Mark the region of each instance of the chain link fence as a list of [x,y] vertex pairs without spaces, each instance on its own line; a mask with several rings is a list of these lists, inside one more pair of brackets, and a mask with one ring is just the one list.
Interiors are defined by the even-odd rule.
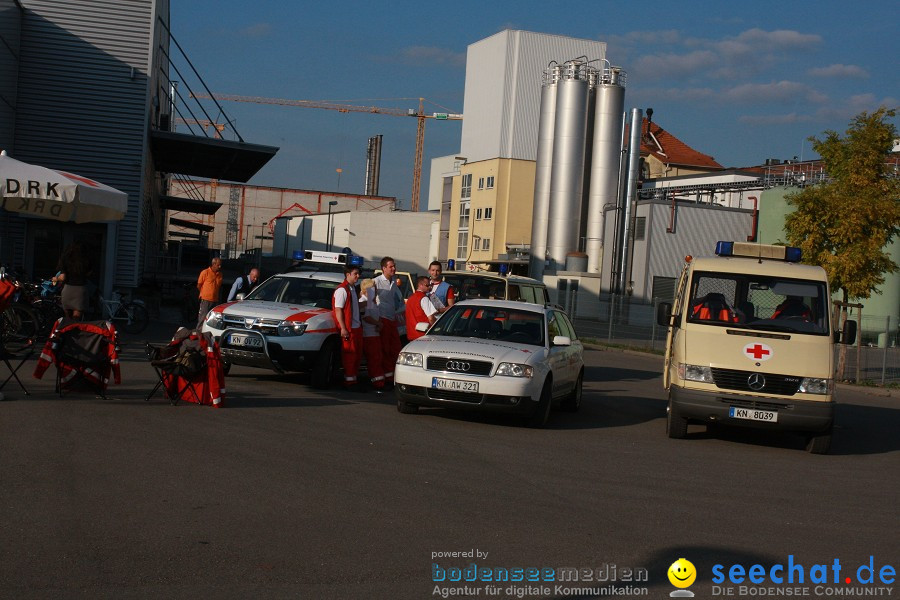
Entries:
[[[611,294],[602,294],[589,299],[580,295],[576,306],[569,297],[562,307],[571,315],[575,315],[574,321],[579,336],[601,343],[660,353],[665,351],[666,329],[655,322],[658,303],[670,300],[656,299],[650,301],[636,300],[627,296]],[[900,332],[889,317],[863,314],[861,320],[857,309],[852,309],[849,318],[857,320],[859,327],[856,344],[842,347],[846,349],[844,368],[841,374],[836,374],[836,380],[877,385],[900,385]],[[839,365],[838,360],[842,345],[835,344],[835,365]]]

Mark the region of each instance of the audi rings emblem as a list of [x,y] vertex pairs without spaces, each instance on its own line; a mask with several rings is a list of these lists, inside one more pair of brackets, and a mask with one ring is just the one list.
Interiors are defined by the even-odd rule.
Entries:
[[453,371],[466,372],[470,370],[471,366],[469,362],[452,360],[446,362],[446,369]]
[[765,387],[766,382],[765,378],[762,374],[758,373],[752,373],[748,378],[747,383],[749,388],[754,391],[759,391]]

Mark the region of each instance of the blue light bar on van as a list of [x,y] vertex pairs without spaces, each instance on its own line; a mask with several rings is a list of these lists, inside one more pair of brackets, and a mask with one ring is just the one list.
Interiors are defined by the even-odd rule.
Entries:
[[303,250],[294,250],[292,254],[293,261],[294,260],[303,260],[305,256],[305,254]]
[[447,269],[450,271],[455,270],[455,265],[456,261],[453,259],[448,259],[447,264]]
[[800,262],[802,258],[802,253],[800,248],[796,247],[725,241],[717,241],[715,253],[718,256],[727,257],[731,256],[778,260],[789,262]]
[[715,251],[716,256],[732,256],[733,248],[734,243],[725,241],[717,241]]

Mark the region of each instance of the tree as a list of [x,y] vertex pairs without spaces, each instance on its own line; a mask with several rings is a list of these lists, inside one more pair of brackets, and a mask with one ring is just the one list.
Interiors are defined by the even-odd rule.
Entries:
[[872,113],[863,112],[853,118],[844,138],[832,130],[826,131],[823,139],[809,138],[815,151],[821,156],[829,181],[788,195],[786,200],[795,210],[786,217],[785,226],[789,243],[802,249],[805,262],[822,266],[827,272],[832,288],[842,290],[843,300],[869,298],[885,280],[885,275],[899,269],[885,250],[887,246],[900,232],[900,179],[888,163],[897,130],[889,120],[896,116],[896,110],[882,107]]

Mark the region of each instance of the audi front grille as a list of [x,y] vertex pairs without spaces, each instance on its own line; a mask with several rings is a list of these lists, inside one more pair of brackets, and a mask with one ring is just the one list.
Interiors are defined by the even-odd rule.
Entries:
[[493,363],[488,361],[477,361],[451,357],[432,357],[427,358],[426,367],[427,370],[453,373],[457,373],[463,375],[472,375],[489,376],[493,368]]

